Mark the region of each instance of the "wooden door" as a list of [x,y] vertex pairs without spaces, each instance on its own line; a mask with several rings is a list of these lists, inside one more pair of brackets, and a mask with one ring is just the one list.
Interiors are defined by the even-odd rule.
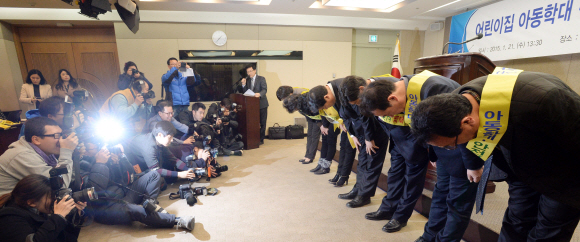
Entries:
[[72,43],[72,47],[74,55],[74,60],[76,68],[77,78],[82,86],[92,94],[94,98],[94,102],[93,105],[98,109],[110,95],[118,90],[117,85],[118,79],[120,72],[116,43]]
[[58,80],[58,70],[62,69],[66,69],[70,71],[72,75],[76,77],[76,68],[73,51],[71,43],[23,43],[23,50],[28,71],[33,69],[37,69],[41,71],[44,77],[51,86],[54,87]]

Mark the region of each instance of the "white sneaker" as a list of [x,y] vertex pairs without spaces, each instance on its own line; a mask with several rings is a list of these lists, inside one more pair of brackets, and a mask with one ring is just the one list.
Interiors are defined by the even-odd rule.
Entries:
[[177,225],[178,228],[183,228],[192,231],[194,228],[195,221],[195,217],[193,216],[185,216],[179,218]]

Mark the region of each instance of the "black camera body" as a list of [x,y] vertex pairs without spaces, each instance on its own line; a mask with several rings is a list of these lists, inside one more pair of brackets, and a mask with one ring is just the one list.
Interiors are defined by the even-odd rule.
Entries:
[[195,205],[196,202],[197,204],[197,199],[194,194],[189,184],[183,184],[179,186],[178,194],[181,199],[186,199],[188,205],[191,206]]
[[134,69],[132,69],[132,74],[133,78],[137,73],[140,73],[138,69],[136,68]]
[[[76,202],[84,202],[97,200],[98,196],[93,187],[74,192],[73,193],[71,189],[64,186],[64,181],[61,175],[68,174],[68,169],[63,165],[52,168],[49,172],[49,179],[52,191],[56,201],[60,202],[67,195],[71,196],[67,200],[72,198]],[[71,211],[71,215],[75,211],[76,213],[76,208]]]
[[156,97],[155,94],[155,92],[151,90],[146,93],[143,93],[142,95],[145,100],[150,99],[152,99]]

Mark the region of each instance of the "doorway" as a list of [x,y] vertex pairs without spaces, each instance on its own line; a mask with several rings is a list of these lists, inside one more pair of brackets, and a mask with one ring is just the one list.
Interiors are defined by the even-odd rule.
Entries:
[[91,111],[97,111],[108,97],[118,90],[117,83],[120,70],[115,36],[113,27],[101,28],[66,28],[17,27],[19,41],[15,43],[21,50],[19,58],[24,60],[26,66],[21,67],[24,80],[28,71],[34,69],[40,70],[49,84],[53,87],[58,83],[58,70],[67,69],[78,82],[80,86],[90,92],[91,96],[85,104],[86,108]]

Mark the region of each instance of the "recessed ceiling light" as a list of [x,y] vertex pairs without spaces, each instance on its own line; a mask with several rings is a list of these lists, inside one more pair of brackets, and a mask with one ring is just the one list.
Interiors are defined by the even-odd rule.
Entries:
[[381,9],[386,9],[405,0],[348,0],[321,0],[323,5],[325,6],[348,7],[360,8]]
[[427,11],[425,13],[433,11],[447,6],[458,2],[462,0],[457,0],[452,2],[451,2],[440,6]]

